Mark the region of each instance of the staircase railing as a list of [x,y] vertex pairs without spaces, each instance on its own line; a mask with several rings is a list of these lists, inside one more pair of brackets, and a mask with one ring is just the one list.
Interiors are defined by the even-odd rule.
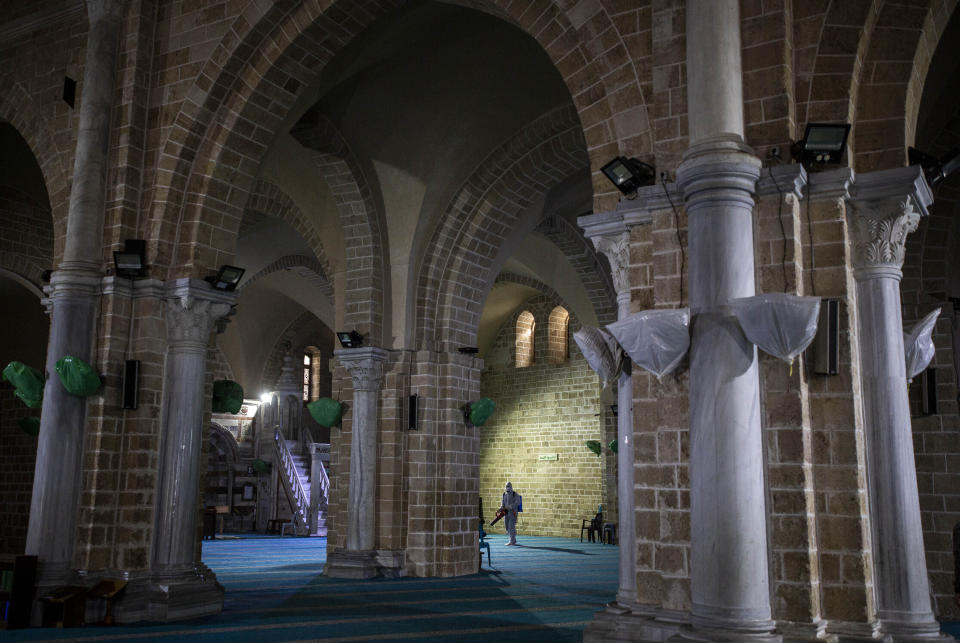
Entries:
[[309,505],[309,500],[301,483],[291,454],[278,425],[275,429],[275,443],[276,451],[282,472],[280,476],[288,496],[292,501],[292,509],[295,530],[309,533],[308,519]]

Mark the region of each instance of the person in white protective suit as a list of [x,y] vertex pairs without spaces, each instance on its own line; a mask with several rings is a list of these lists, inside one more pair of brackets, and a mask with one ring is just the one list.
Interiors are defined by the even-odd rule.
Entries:
[[517,493],[513,490],[511,482],[507,482],[505,488],[502,498],[501,509],[505,511],[504,517],[506,530],[509,537],[508,545],[516,545],[516,528],[518,512],[521,506],[521,495]]

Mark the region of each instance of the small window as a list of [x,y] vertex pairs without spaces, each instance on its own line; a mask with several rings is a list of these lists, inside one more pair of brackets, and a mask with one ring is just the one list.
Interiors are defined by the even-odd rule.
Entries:
[[312,377],[311,358],[309,354],[304,354],[303,359],[303,379],[302,377],[303,400],[308,402],[310,400]]
[[569,314],[567,310],[562,307],[558,306],[551,311],[548,322],[548,361],[552,364],[562,364],[566,362],[568,357],[568,332]]
[[515,341],[516,353],[516,368],[530,367],[534,361],[534,342],[535,320],[532,314],[528,311],[524,311],[519,315],[516,325],[516,337]]

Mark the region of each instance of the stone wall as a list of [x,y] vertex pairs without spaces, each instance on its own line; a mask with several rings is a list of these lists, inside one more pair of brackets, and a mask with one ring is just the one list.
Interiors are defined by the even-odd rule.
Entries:
[[[607,432],[603,427],[610,412],[608,405],[601,405],[599,382],[567,331],[568,359],[562,364],[549,363],[549,317],[558,303],[542,295],[531,300],[506,322],[484,360],[485,365],[481,378],[481,395],[495,401],[496,411],[480,429],[480,494],[483,501],[485,519],[489,522],[499,504],[505,482],[511,481],[516,491],[523,496],[523,509],[518,528],[520,534],[579,537],[582,518],[592,518],[599,503],[611,509],[617,502],[604,488],[604,474],[614,461],[607,447],[603,447],[603,457],[598,457],[585,446],[585,440],[597,440],[605,445],[615,437],[615,423],[609,421]],[[516,368],[517,319],[528,310],[535,320],[533,365],[523,368]],[[503,534],[503,522],[487,531]],[[558,459],[540,461],[539,456],[554,456]],[[580,327],[577,321],[569,326]]]
[[37,438],[22,431],[18,424],[18,420],[29,415],[39,417],[39,409],[33,410],[27,409],[23,403],[14,396],[13,388],[5,384],[0,387],[0,503],[3,507],[0,523],[0,553],[24,553],[29,518],[37,443]]

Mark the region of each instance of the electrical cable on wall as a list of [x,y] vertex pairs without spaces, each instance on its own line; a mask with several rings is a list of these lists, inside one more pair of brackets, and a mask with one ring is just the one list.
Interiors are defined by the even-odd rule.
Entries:
[[677,308],[683,307],[683,295],[684,293],[683,286],[685,266],[685,252],[683,246],[680,230],[679,217],[678,211],[671,198],[667,189],[665,181],[665,172],[661,176],[661,185],[665,195],[673,210],[678,244],[681,256],[680,273],[679,272],[680,282],[680,296]]

